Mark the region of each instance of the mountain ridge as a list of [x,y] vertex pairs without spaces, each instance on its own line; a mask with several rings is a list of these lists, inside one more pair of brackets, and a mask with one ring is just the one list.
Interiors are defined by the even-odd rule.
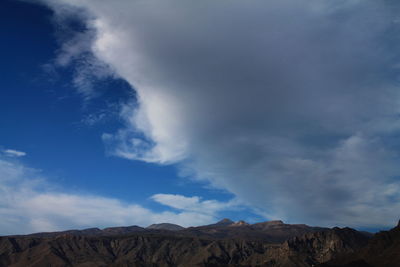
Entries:
[[[47,266],[152,266],[170,267],[175,266],[183,267],[190,266],[260,266],[289,267],[302,266],[306,267],[317,266],[335,267],[353,266],[347,263],[368,264],[363,266],[381,267],[386,265],[379,265],[388,255],[399,254],[400,231],[398,226],[391,230],[378,233],[371,238],[366,234],[350,228],[329,228],[315,227],[299,224],[286,224],[281,221],[272,221],[253,224],[248,224],[243,221],[234,222],[225,220],[222,224],[214,224],[196,227],[190,227],[175,231],[161,229],[152,229],[135,226],[123,227],[112,227],[103,229],[93,228],[58,232],[52,235],[48,233],[37,233],[29,235],[0,237],[0,267],[7,266],[19,267],[26,266],[32,267]],[[367,257],[372,251],[379,256],[371,260]],[[394,262],[385,262],[390,264]]]
[[180,225],[168,223],[161,223],[157,224],[153,224],[145,228],[147,229],[164,230],[175,231],[179,231],[185,229],[185,227],[180,226]]

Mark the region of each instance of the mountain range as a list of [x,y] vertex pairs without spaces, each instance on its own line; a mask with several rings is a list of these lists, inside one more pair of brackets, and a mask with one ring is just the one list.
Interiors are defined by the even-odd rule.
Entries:
[[286,224],[281,221],[270,221],[252,224],[242,221],[234,222],[228,219],[224,219],[214,224],[187,228],[171,223],[154,224],[144,228],[138,226],[120,227],[112,227],[103,229],[95,228],[57,232],[36,233],[27,235],[9,236],[0,237],[0,266],[79,266],[83,267],[98,266],[161,266],[270,266],[291,267],[300,266],[309,267],[313,266],[330,267],[358,266],[362,267],[373,266],[386,266],[393,267],[400,266],[400,224],[389,231],[380,232],[374,235],[349,228],[333,228],[313,227],[302,224]]

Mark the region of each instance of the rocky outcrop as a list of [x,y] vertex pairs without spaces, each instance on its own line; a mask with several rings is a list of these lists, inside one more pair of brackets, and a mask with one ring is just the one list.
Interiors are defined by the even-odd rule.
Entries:
[[300,237],[295,237],[288,240],[282,245],[283,255],[287,256],[290,260],[299,264],[302,263],[306,263],[312,266],[329,261],[336,258],[359,250],[367,244],[368,240],[367,236],[351,228],[336,228],[338,227],[325,231],[310,233],[304,235]]
[[371,238],[366,246],[358,251],[349,254],[342,257],[339,257],[320,266],[333,267],[355,266],[366,267],[400,267],[400,225],[396,225],[398,226],[388,231],[383,231],[376,234]]
[[8,238],[4,237],[0,239],[0,266],[120,266],[239,266],[243,265],[258,266],[262,263],[268,250],[268,245],[247,241],[205,240],[194,238],[147,235],[138,235],[118,238],[63,235],[56,238]]

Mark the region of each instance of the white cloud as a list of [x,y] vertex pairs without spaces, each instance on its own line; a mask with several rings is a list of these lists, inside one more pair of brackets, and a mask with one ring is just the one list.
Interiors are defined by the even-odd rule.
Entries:
[[[166,222],[179,224],[185,226],[193,226],[211,223],[217,220],[217,211],[233,208],[232,204],[219,202],[214,200],[206,200],[196,204],[203,207],[212,209],[212,211],[201,211],[194,202],[191,209],[177,207],[179,211],[166,211],[156,212],[137,204],[124,202],[114,198],[104,197],[95,195],[70,193],[52,189],[54,185],[49,184],[45,178],[41,177],[40,171],[29,168],[18,162],[0,158],[0,218],[0,234],[19,234],[46,231],[51,231],[93,227],[123,226],[134,225],[147,226],[154,223]],[[156,195],[152,198],[157,200],[160,196],[186,199],[182,195]],[[164,204],[161,200],[157,202]],[[192,199],[199,199],[197,196]],[[218,205],[218,209],[213,208]]]
[[[154,128],[146,117],[146,113],[140,109],[136,109],[137,105],[131,104],[122,104],[120,116],[126,122],[126,128],[120,130],[114,134],[104,133],[102,138],[110,154],[133,160],[140,160],[153,163],[167,164],[177,162],[185,158],[187,143],[184,136],[178,132],[178,127],[174,128],[178,122],[177,116],[169,114],[162,115],[163,110],[163,106],[170,102],[164,97],[159,97],[158,100],[153,99],[152,103],[156,103],[155,111],[150,111],[153,115],[154,119],[159,120],[158,126],[162,129]],[[138,137],[138,130],[145,135]],[[171,131],[176,134],[170,135]],[[140,131],[136,127],[141,129]]]
[[399,94],[397,78],[398,41],[399,25],[395,23],[400,5],[392,1],[354,0],[344,1],[292,0],[210,1],[151,0],[83,1],[48,1],[49,6],[61,13],[66,4],[86,10],[90,15],[85,18],[90,28],[96,32],[90,47],[96,57],[107,64],[137,90],[138,105],[127,106],[122,116],[126,122],[126,128],[103,137],[111,153],[126,158],[164,164],[179,162],[183,169],[197,178],[207,180],[215,186],[226,189],[267,217],[278,217],[291,221],[328,225],[341,224],[364,226],[392,225],[398,218],[400,192],[388,188],[398,188],[400,172],[399,152]]
[[234,199],[228,202],[222,202],[214,200],[201,200],[201,198],[196,196],[188,197],[176,194],[156,194],[151,197],[151,199],[161,204],[171,207],[175,209],[184,211],[189,212],[198,213],[208,215],[215,217],[221,211],[229,209],[237,209],[239,205],[240,205],[238,201]]
[[[43,65],[48,74],[57,77],[55,70],[59,68],[73,67],[73,72],[72,85],[85,100],[89,100],[99,95],[99,92],[95,90],[96,83],[101,82],[109,78],[115,78],[115,73],[110,66],[106,64],[93,55],[91,45],[96,36],[96,29],[80,20],[88,15],[85,10],[69,5],[64,5],[60,2],[53,18],[54,23],[56,24],[55,33],[56,38],[60,45],[55,58],[52,62]],[[31,0],[33,3],[38,1]]]
[[6,149],[2,151],[6,156],[15,157],[21,157],[26,156],[26,152],[16,150],[12,149]]

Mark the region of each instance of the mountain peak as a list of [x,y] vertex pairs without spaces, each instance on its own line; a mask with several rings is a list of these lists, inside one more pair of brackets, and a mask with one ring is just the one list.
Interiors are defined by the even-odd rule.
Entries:
[[239,221],[238,221],[228,226],[234,226],[232,227],[241,226],[246,226],[250,224],[242,220],[241,220]]
[[234,221],[231,220],[227,218],[225,218],[216,223],[216,225],[230,225],[234,224]]
[[147,227],[147,229],[160,230],[178,231],[181,230],[185,229],[185,228],[181,226],[176,224],[166,223],[162,223],[158,224],[153,224]]
[[269,225],[282,225],[285,223],[281,220],[270,220],[272,221],[267,221],[262,223],[262,224]]

